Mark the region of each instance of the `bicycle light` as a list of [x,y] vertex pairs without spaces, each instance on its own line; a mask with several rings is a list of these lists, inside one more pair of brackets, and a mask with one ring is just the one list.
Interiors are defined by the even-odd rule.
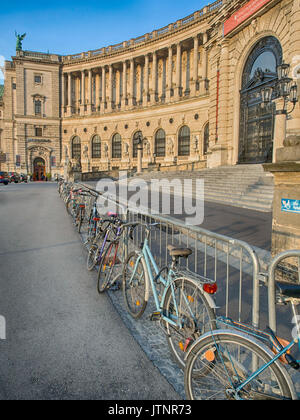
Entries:
[[210,284],[212,283],[205,283],[203,286],[203,290],[207,293],[211,295],[215,294],[217,292],[218,288],[217,284],[216,283]]

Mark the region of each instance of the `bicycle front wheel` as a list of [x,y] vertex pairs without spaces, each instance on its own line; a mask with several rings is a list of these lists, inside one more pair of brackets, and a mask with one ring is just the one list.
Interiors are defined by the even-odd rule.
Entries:
[[206,298],[204,293],[197,283],[187,278],[177,278],[167,291],[163,306],[165,315],[175,322],[181,323],[181,327],[164,321],[164,326],[166,330],[168,343],[175,360],[182,370],[185,365],[185,357],[188,346],[206,332],[216,328],[215,316],[215,312],[210,306]]
[[147,286],[146,269],[144,265],[143,260],[138,253],[133,252],[129,256],[124,266],[123,273],[123,293],[125,304],[129,313],[130,313],[133,318],[138,319],[142,316],[145,311],[147,304]]
[[102,293],[110,287],[116,282],[118,277],[120,277],[122,273],[121,269],[122,265],[121,259],[119,253],[119,242],[114,242],[108,246],[101,260],[98,273],[98,292]]
[[292,399],[293,394],[286,379],[283,369],[279,366],[278,362],[273,363],[247,384],[240,389],[240,386],[254,373],[271,361],[272,357],[264,346],[260,346],[252,337],[246,337],[223,331],[199,340],[199,343],[190,351],[186,365],[184,382],[187,398],[191,400],[271,400]]

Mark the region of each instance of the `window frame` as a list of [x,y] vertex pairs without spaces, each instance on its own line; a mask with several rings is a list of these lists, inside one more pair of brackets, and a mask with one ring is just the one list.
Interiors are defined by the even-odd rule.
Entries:
[[[178,135],[178,156],[181,157],[189,157],[191,154],[191,132],[190,128],[186,125],[185,125],[180,128]],[[184,129],[188,130],[188,135],[183,133]]]
[[122,138],[120,134],[119,133],[115,133],[112,138],[112,143],[111,141],[112,149],[112,159],[121,159],[122,157]]

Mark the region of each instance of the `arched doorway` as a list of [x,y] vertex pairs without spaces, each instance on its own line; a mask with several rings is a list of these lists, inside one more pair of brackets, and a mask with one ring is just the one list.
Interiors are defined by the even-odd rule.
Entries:
[[45,160],[41,158],[36,158],[33,163],[33,181],[44,181],[46,178],[46,167]]
[[239,164],[248,163],[261,163],[272,162],[273,148],[273,142],[275,115],[275,105],[273,102],[269,105],[262,106],[261,91],[263,87],[271,86],[274,87],[278,79],[277,72],[277,66],[282,63],[282,48],[279,42],[275,37],[270,36],[262,39],[254,46],[248,58],[243,72],[242,83],[240,109],[240,116],[239,159]]

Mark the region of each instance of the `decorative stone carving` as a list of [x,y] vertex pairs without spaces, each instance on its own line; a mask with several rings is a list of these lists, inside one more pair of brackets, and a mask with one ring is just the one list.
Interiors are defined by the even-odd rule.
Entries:
[[284,140],[283,145],[286,147],[290,147],[299,146],[300,144],[300,135],[290,135]]

